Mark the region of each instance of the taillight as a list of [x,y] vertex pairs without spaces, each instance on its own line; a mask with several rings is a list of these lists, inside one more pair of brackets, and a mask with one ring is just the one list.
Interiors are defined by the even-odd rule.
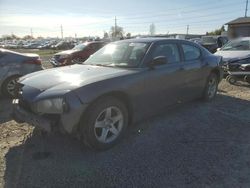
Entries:
[[27,64],[30,64],[41,65],[41,59],[33,59],[35,60],[30,60],[23,63]]

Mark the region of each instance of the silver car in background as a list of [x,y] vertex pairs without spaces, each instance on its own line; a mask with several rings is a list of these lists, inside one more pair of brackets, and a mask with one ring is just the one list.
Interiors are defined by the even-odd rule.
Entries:
[[216,52],[215,55],[218,55],[223,57],[223,61],[226,62],[231,61],[229,60],[234,60],[239,59],[246,58],[250,57],[250,37],[243,37],[241,38],[240,38],[233,40],[229,42]]
[[13,97],[15,93],[15,90],[17,79],[22,76],[33,72],[38,71],[43,69],[39,55],[35,54],[24,54],[4,49],[0,49],[0,94],[9,97]]

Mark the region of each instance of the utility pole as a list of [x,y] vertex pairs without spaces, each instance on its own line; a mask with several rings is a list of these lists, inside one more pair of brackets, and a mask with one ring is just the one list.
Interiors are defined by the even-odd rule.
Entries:
[[30,36],[33,37],[33,31],[31,27],[30,32]]
[[189,32],[189,25],[187,25],[187,31],[186,33],[188,36]]
[[247,17],[248,9],[248,0],[246,0],[246,6],[245,13],[245,17]]
[[117,19],[115,15],[115,32],[114,30],[115,34],[115,38],[117,35]]
[[63,26],[61,25],[60,29],[61,27],[61,37],[63,40]]

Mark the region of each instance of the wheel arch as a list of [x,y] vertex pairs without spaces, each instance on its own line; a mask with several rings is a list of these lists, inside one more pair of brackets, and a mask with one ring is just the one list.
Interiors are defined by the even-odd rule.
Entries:
[[218,68],[213,68],[211,71],[211,73],[217,74],[216,75],[220,81],[221,79],[221,72]]
[[23,75],[15,73],[16,74],[11,74],[5,77],[5,79],[1,82],[0,89],[2,93],[3,87],[7,80],[8,81],[10,78],[15,77],[22,77]]
[[117,99],[123,103],[126,107],[128,111],[129,120],[129,124],[133,122],[133,117],[134,115],[133,110],[133,106],[130,98],[128,94],[122,91],[110,91],[112,92],[108,92],[103,94],[99,96],[93,100],[89,104],[87,108],[84,113],[85,114],[88,110],[90,106],[96,102],[96,101],[101,99],[102,98],[109,97],[113,97]]

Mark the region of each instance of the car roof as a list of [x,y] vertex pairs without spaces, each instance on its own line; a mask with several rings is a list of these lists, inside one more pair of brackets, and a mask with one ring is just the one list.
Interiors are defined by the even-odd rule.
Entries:
[[13,53],[17,53],[19,52],[15,52],[7,49],[1,48],[0,47],[0,52],[4,53],[5,52]]
[[124,42],[122,41],[131,42],[137,42],[146,43],[150,43],[164,41],[173,41],[171,42],[176,41],[184,41],[189,42],[186,40],[177,39],[167,38],[163,38],[157,37],[159,38],[154,37],[150,38],[143,38],[127,39],[119,41],[116,42]]

